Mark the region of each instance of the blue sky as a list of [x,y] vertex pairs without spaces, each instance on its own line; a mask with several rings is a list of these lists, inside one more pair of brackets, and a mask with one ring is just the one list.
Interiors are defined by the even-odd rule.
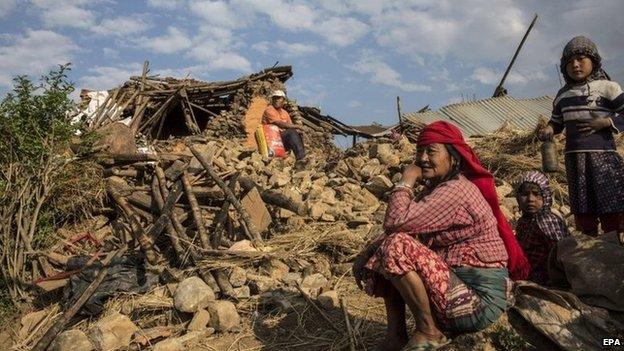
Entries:
[[222,1],[190,0],[23,0],[0,0],[0,91],[6,92],[15,74],[27,74],[37,77],[56,64],[72,62],[71,78],[78,88],[103,89],[114,87],[132,75],[140,75],[143,60],[150,60],[152,73],[180,77],[188,75],[203,80],[227,80],[271,66],[277,61],[294,66],[295,75],[287,84],[289,96],[304,105],[313,105],[349,124],[392,123],[396,121],[395,97],[401,96],[404,112],[413,111],[427,104],[434,108],[473,97],[484,98],[490,96],[534,13],[541,15],[506,84],[511,96],[532,97],[555,93],[560,86],[556,68],[565,42],[575,35],[583,34],[597,41],[607,71],[615,81],[624,82],[624,0],[525,1],[502,0],[498,1],[478,0],[454,1],[435,0],[397,1],[349,0],[240,0]]

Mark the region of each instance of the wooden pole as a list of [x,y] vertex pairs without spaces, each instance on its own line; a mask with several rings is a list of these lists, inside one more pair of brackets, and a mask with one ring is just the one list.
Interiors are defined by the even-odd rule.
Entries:
[[185,193],[190,206],[191,210],[198,234],[199,234],[202,248],[207,249],[211,247],[207,232],[206,231],[198,202],[193,192],[193,189],[189,178],[188,173],[185,169],[182,174],[181,178]]
[[153,242],[150,236],[147,235],[136,215],[128,203],[126,199],[117,192],[109,182],[106,188],[107,192],[118,206],[120,207],[130,223],[132,231],[141,248],[145,254],[147,261],[151,264],[156,264],[158,261],[158,256],[153,248]]
[[[217,249],[221,245],[223,229],[226,219],[227,221],[228,210],[231,203],[226,199],[224,202],[220,211],[215,218],[215,226],[213,236],[213,243],[212,248]],[[237,181],[239,177],[239,173],[236,173],[230,178],[228,186],[233,191],[235,187]]]
[[250,178],[243,176],[239,176],[239,182],[244,190],[248,191],[254,188],[257,188],[263,201],[271,205],[286,209],[302,216],[306,214],[306,209],[303,203],[295,200],[288,196],[278,191],[263,188],[256,183]]
[[396,98],[397,109],[399,124],[401,128],[403,125],[403,120],[402,116],[401,107],[400,97],[398,95]]
[[506,91],[503,86],[510,71],[513,65],[529,34],[536,22],[538,18],[538,14],[535,14],[527,30],[524,35],[513,56],[501,80],[495,90],[492,97],[502,96],[506,95]]
[[250,240],[257,245],[263,243],[262,237],[253,224],[249,215],[245,209],[242,206],[240,202],[232,191],[223,181],[214,170],[203,155],[190,143],[187,145],[193,154],[203,166],[207,173],[217,184],[224,192],[228,200],[240,214],[241,218],[247,227],[251,235]]

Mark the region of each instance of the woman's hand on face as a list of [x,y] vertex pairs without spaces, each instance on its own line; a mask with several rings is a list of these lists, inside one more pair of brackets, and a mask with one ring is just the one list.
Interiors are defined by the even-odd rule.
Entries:
[[550,125],[547,126],[539,130],[539,139],[543,141],[547,141],[552,139],[554,135],[554,130],[552,126]]
[[611,126],[613,121],[608,117],[598,117],[592,119],[588,121],[583,121],[578,123],[578,131],[584,136],[588,136],[600,130]]
[[415,165],[408,165],[403,172],[402,176],[401,181],[404,182],[410,186],[414,187],[415,184],[419,182],[422,178],[422,169],[419,167]]

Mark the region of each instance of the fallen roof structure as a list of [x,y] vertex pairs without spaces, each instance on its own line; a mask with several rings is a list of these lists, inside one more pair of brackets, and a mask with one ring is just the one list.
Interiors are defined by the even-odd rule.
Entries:
[[[271,92],[276,89],[284,89],[284,84],[293,74],[291,66],[272,67],[232,81],[206,82],[188,78],[180,79],[169,77],[150,76],[147,61],[144,66],[142,75],[130,77],[128,81],[116,88],[102,92],[86,92],[85,96],[95,99],[97,94],[98,101],[88,102],[90,109],[81,111],[76,117],[76,121],[83,120],[86,130],[94,130],[115,122],[122,122],[130,127],[133,133],[143,135],[150,140],[205,133],[224,136],[238,137],[253,134],[254,124],[260,123],[263,108],[269,103]],[[322,115],[319,109],[312,107],[299,107],[292,101],[288,101],[286,108],[294,119],[301,119],[301,122],[318,132],[339,135],[365,135],[328,115]],[[247,112],[253,107],[253,117]]]

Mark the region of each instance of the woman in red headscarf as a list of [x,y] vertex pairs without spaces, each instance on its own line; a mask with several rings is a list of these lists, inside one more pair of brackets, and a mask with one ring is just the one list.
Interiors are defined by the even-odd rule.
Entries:
[[[390,196],[384,224],[385,233],[375,240],[359,255],[354,264],[354,275],[359,286],[364,287],[368,294],[384,298],[388,320],[386,338],[379,348],[383,350],[426,350],[434,349],[449,342],[442,332],[465,332],[481,330],[497,320],[507,308],[512,286],[510,279],[525,279],[529,271],[528,262],[499,207],[492,175],[482,167],[473,151],[465,142],[459,129],[448,122],[438,121],[425,127],[418,138],[417,165],[409,166]],[[410,339],[407,334],[405,318],[406,304],[413,314],[416,328]],[[419,183],[425,185],[421,192],[414,194],[414,188]]]

